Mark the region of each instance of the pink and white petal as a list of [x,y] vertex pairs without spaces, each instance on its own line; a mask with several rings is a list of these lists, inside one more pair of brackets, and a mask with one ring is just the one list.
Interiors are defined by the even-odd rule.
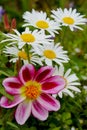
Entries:
[[29,64],[25,65],[21,68],[21,69],[19,73],[19,77],[22,83],[25,84],[25,82],[29,81],[29,80],[33,79],[33,78],[35,74],[35,69],[33,65]]
[[46,110],[51,111],[56,111],[60,109],[60,104],[58,100],[51,96],[47,94],[44,93],[43,92],[37,100]]
[[6,78],[3,82],[3,86],[4,86],[6,91],[10,94],[12,95],[17,94],[19,94],[19,90],[22,85],[22,84],[18,78],[16,77],[12,77],[10,78]]
[[[45,82],[42,84],[42,91],[46,93],[55,94],[62,90],[64,87],[65,86],[65,81],[64,78],[62,78],[61,76],[55,76],[48,79],[48,80],[45,80]],[[54,78],[52,79],[52,78]],[[53,79],[55,79],[53,80]]]
[[54,68],[49,66],[44,66],[46,67],[41,67],[37,72],[35,78],[36,81],[40,82],[47,79],[47,78],[51,77],[54,71]]
[[21,97],[18,95],[14,96],[14,99],[13,100],[9,100],[7,97],[3,96],[1,97],[0,102],[0,106],[4,108],[11,108],[17,105],[24,100],[25,100],[25,97]]
[[15,118],[18,124],[23,125],[29,117],[31,113],[31,109],[32,103],[28,101],[29,102],[26,101],[24,101],[20,103],[17,108],[15,114]]
[[32,112],[33,116],[40,120],[44,121],[45,120],[48,118],[48,112],[38,101],[34,101],[32,105]]

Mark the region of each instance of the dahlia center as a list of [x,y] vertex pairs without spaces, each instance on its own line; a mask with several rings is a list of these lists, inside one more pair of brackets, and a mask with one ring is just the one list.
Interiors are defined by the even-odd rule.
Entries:
[[41,92],[41,84],[36,81],[28,81],[22,89],[22,91],[26,97],[32,100],[36,99],[40,94]]
[[74,22],[75,22],[73,18],[69,17],[65,17],[62,19],[65,24],[69,24],[70,25],[74,24]]
[[21,35],[20,34],[21,39],[25,42],[34,42],[35,41],[35,37],[31,34],[25,33]]
[[46,21],[42,20],[40,20],[36,22],[36,26],[42,29],[45,29],[49,27],[49,25]]
[[50,59],[52,59],[56,58],[56,53],[52,50],[46,50],[42,53],[44,53],[44,56]]
[[23,58],[25,60],[27,60],[27,56],[26,52],[22,51],[19,51],[18,53],[18,57]]

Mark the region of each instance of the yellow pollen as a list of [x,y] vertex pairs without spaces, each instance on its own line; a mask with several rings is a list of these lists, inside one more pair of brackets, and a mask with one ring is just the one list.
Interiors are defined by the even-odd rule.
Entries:
[[20,36],[24,42],[34,42],[35,41],[35,37],[31,34],[26,33],[21,35]]
[[28,98],[32,100],[36,99],[40,94],[41,92],[41,84],[35,81],[29,81],[25,84],[26,85],[21,88],[21,92],[25,94],[22,95],[24,95]]
[[75,22],[73,18],[69,17],[65,17],[62,19],[65,24],[69,24],[70,25],[74,24],[74,22]]
[[27,57],[27,56],[26,52],[22,51],[19,51],[18,53],[18,57],[23,58],[25,60],[29,59]]
[[56,55],[54,51],[52,50],[46,50],[42,53],[44,53],[44,56],[50,59],[52,59],[56,58]]
[[61,77],[65,80],[65,84],[64,88],[66,88],[68,84],[68,82],[66,78],[62,76]]
[[42,20],[40,20],[36,22],[36,26],[42,29],[45,29],[49,27],[49,25],[46,21]]

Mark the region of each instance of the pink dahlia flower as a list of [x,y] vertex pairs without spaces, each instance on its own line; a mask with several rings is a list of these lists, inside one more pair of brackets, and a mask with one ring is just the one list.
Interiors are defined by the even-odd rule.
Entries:
[[53,72],[54,72],[54,68],[48,66],[42,67],[38,70],[35,70],[34,66],[30,64],[26,65],[24,65],[19,72],[18,76],[16,77],[11,77],[7,78],[3,81],[3,85],[5,88],[6,92],[14,96],[14,97],[13,101],[10,101],[7,97],[3,96],[0,101],[0,106],[6,108],[11,108],[17,105],[18,105],[15,114],[15,118],[18,124],[22,125],[23,124],[24,124],[29,117],[32,112],[32,115],[38,119],[43,121],[47,119],[48,115],[48,111],[55,111],[59,110],[60,106],[60,104],[58,100],[51,96],[51,94],[55,94],[59,92],[60,90],[64,88],[65,82],[65,80],[60,76],[52,76]]

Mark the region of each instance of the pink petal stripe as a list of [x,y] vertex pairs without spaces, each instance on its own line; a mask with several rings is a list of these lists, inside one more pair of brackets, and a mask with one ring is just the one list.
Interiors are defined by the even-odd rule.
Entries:
[[4,96],[3,95],[0,101],[0,106],[4,108],[11,108],[17,105],[25,99],[25,97],[21,97],[18,95],[14,96],[14,97],[13,101],[10,100]]
[[35,73],[35,69],[33,65],[29,64],[25,65],[21,68],[21,69],[19,73],[19,77],[21,81],[23,84],[28,81],[32,79],[33,79]]
[[34,101],[36,102],[33,102],[32,107],[32,112],[33,116],[37,118],[38,119],[43,121],[47,119],[48,115],[48,111],[41,105],[40,104],[38,101]]
[[18,124],[23,125],[29,117],[31,113],[31,107],[32,103],[28,101],[29,102],[25,101],[21,103],[20,103],[17,108],[15,114],[15,118]]
[[42,91],[46,93],[55,94],[62,90],[64,88],[65,84],[65,80],[60,76],[54,76],[46,80],[42,83]]
[[15,77],[10,77],[12,78],[6,78],[3,82],[3,86],[4,86],[6,91],[10,94],[12,95],[17,94],[19,94],[19,89],[22,85],[22,84],[19,80],[19,79]]
[[46,67],[41,67],[37,72],[35,78],[36,81],[40,82],[50,77],[50,75],[51,77],[54,71],[54,68],[49,66],[44,66]]
[[59,101],[54,98],[51,96],[47,94],[43,93],[42,93],[38,99],[37,99],[40,104],[46,109],[49,111],[56,111],[60,109],[60,105]]

